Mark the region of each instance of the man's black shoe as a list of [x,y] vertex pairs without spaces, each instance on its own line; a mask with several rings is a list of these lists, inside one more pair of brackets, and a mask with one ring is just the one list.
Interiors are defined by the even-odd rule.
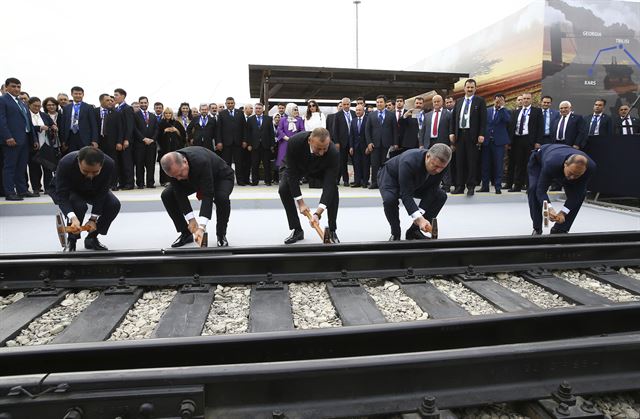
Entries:
[[268,186],[272,186],[272,182],[265,182],[265,185]]
[[483,186],[476,192],[489,192],[489,187],[488,185],[487,186]]
[[144,189],[145,186],[143,185],[137,185],[137,189]]
[[496,195],[497,194],[502,194],[501,189],[497,188],[495,190]]
[[40,195],[39,193],[35,193],[27,191],[28,192],[18,194],[19,197],[23,198],[27,198],[40,197]]
[[331,236],[331,242],[334,243],[340,243],[340,241],[337,235],[335,230],[334,230],[330,232]]
[[126,185],[121,188],[123,190],[132,190],[135,188],[131,185]]
[[77,239],[73,238],[68,238],[66,247],[65,247],[64,251],[69,252],[75,252],[76,250],[76,243]]
[[194,241],[193,235],[188,231],[181,233],[179,237],[171,244],[171,247],[175,248],[184,246],[186,244],[190,243]]
[[149,184],[151,185],[146,185],[146,188],[149,188],[152,189],[157,187],[153,184]]
[[550,234],[568,234],[568,232],[567,231],[563,231],[553,228],[550,230]]
[[22,201],[25,199],[15,194],[10,194],[5,197],[6,202],[7,201]]
[[552,185],[549,190],[552,191],[561,191],[562,189],[562,187],[557,185]]
[[377,184],[372,184],[368,186],[368,189],[377,189],[379,188]]
[[389,241],[400,241],[401,239],[399,235],[397,236],[392,234],[388,240]]
[[464,192],[464,187],[456,187],[452,193],[453,194],[463,194]]
[[417,226],[414,225],[408,229],[405,234],[406,241],[407,240],[424,240],[428,239],[419,229]]
[[362,184],[360,183],[354,183],[350,185],[351,187],[355,188],[362,187]]
[[508,190],[508,192],[521,192],[521,188],[517,187],[513,187]]
[[537,235],[541,235],[542,234],[542,230],[540,229],[533,229],[532,233],[530,234],[533,236]]
[[118,191],[120,190],[118,186],[112,186],[111,189],[111,191]]
[[465,195],[469,196],[473,196],[475,192],[475,187],[472,186],[467,189],[467,194]]
[[229,245],[225,235],[221,235],[223,236],[218,235],[217,238],[217,246],[220,247],[228,247]]
[[292,244],[300,240],[304,240],[304,234],[303,230],[293,230],[292,232],[284,241],[285,244]]
[[108,250],[108,248],[99,242],[98,238],[96,237],[86,237],[84,243],[84,247],[89,250],[104,251]]

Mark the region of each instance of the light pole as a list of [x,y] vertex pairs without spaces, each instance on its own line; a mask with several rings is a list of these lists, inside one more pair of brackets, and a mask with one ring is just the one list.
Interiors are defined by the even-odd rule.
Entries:
[[356,68],[359,68],[359,22],[358,11],[358,7],[361,2],[361,0],[354,0],[352,4],[355,4],[356,28]]

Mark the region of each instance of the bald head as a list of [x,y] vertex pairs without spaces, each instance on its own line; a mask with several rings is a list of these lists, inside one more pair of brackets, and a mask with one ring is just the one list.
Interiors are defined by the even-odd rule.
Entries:
[[579,178],[586,172],[588,165],[588,159],[584,155],[578,154],[573,154],[565,161],[564,166],[564,173],[565,177],[569,180],[574,180]]
[[432,103],[434,112],[435,111],[439,111],[442,109],[443,105],[443,100],[442,96],[438,95],[436,95],[432,97]]
[[188,179],[189,170],[189,166],[188,161],[182,154],[174,151],[166,154],[161,158],[160,162],[162,170],[169,176],[174,178],[178,180],[183,180]]

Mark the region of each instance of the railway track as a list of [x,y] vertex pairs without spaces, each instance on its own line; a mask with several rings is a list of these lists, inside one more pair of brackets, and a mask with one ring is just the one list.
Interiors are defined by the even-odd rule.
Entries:
[[[0,418],[37,417],[291,417],[342,417],[419,412],[425,413],[425,397],[435,397],[440,408],[454,408],[500,402],[549,398],[565,380],[580,394],[640,390],[640,277],[633,269],[640,265],[640,232],[608,234],[339,245],[172,250],[97,253],[9,255],[0,256],[0,351]],[[155,339],[130,340],[138,323],[144,323],[142,336]],[[63,322],[56,313],[71,310]]]

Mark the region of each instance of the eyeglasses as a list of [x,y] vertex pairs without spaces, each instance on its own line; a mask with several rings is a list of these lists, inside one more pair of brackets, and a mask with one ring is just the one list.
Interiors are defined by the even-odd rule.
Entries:
[[310,102],[309,107],[315,107],[318,105],[311,103]]

